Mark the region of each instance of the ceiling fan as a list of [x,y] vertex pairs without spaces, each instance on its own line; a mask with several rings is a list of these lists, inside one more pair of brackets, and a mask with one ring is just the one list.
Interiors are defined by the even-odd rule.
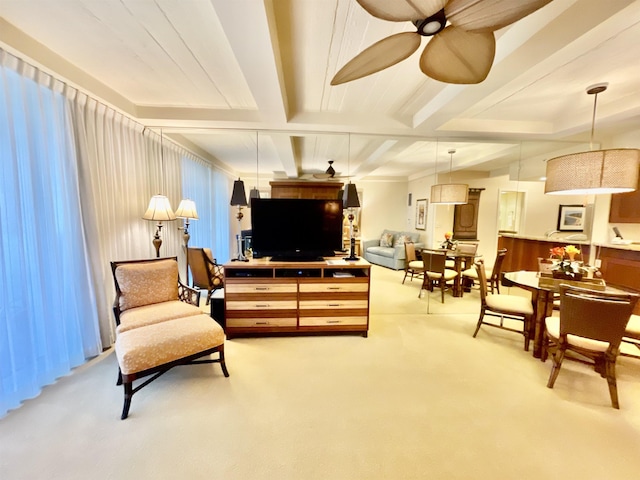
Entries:
[[417,28],[417,32],[405,32],[392,35],[373,44],[351,60],[338,71],[331,81],[331,85],[339,85],[377,72],[396,64],[412,55],[420,46],[422,36],[431,37],[420,58],[420,68],[425,75],[445,83],[460,84],[474,84],[482,82],[490,71],[495,55],[495,37],[493,32],[513,23],[541,8],[553,0],[356,0],[371,16],[390,21],[411,21]]
[[329,166],[324,173],[313,173],[313,177],[317,179],[337,179],[350,178],[350,176],[336,175],[336,171],[333,167],[334,160],[328,160]]

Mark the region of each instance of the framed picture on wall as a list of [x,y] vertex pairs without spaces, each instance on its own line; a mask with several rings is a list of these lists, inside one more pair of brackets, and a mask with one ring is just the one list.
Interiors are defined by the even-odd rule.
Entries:
[[562,231],[578,231],[580,232],[584,230],[585,216],[586,208],[581,205],[560,205],[559,210],[557,226],[557,230]]
[[416,202],[416,215],[415,228],[419,230],[425,230],[426,228],[427,209],[428,201],[427,199],[417,199]]

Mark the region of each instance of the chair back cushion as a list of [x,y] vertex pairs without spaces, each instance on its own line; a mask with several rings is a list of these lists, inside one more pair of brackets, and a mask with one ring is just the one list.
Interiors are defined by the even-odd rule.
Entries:
[[169,301],[178,300],[178,263],[173,258],[146,262],[125,263],[118,265],[115,271],[115,277],[120,294],[119,299],[120,311],[142,306]]

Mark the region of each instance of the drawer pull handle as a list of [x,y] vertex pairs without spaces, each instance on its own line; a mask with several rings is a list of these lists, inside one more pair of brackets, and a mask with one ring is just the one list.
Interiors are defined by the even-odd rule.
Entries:
[[269,290],[269,287],[255,287],[255,290],[258,291],[265,291]]
[[255,306],[258,308],[267,308],[270,306],[267,304],[256,304]]
[[328,304],[329,307],[338,307],[341,305],[338,303],[334,304]]
[[343,288],[338,286],[336,287],[329,287],[326,289],[331,290],[340,290]]
[[269,322],[257,322],[254,324],[259,325],[269,325]]
[[339,320],[327,320],[326,324],[334,324],[341,323],[341,321]]

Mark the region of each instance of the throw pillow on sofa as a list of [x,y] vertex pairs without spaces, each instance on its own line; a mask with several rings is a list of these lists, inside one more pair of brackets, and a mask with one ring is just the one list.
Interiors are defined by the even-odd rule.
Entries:
[[413,241],[410,235],[408,235],[400,234],[396,239],[393,246],[396,247],[400,246],[404,246],[405,243],[412,243]]
[[380,247],[392,247],[393,245],[393,234],[391,233],[386,233],[386,232],[381,235],[380,242]]

